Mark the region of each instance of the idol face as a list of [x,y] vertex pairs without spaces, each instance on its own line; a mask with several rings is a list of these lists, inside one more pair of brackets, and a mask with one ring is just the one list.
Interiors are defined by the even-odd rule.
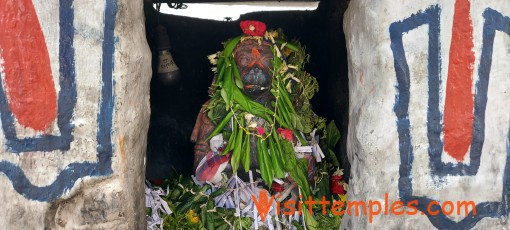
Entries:
[[271,45],[269,42],[264,41],[259,45],[258,41],[253,39],[249,39],[239,43],[236,48],[234,55],[237,67],[238,68],[243,86],[243,92],[248,96],[252,98],[257,98],[270,90],[272,82],[272,75],[271,71],[272,67],[271,61],[274,56],[270,49]]

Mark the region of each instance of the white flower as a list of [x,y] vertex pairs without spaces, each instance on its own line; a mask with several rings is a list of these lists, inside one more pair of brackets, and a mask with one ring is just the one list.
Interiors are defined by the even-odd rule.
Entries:
[[249,122],[255,117],[253,114],[247,113],[245,115],[245,119],[248,123]]
[[343,169],[337,168],[337,170],[332,174],[335,176],[341,176],[345,173],[343,173]]
[[218,149],[225,145],[223,138],[223,136],[221,133],[211,138],[210,143],[210,147],[213,152],[218,152]]
[[207,56],[207,57],[212,65],[216,65],[217,64],[217,60],[219,52],[212,54]]

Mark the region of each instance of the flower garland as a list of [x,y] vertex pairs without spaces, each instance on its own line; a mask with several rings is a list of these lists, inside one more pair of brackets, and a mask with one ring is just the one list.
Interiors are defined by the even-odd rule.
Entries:
[[[299,186],[304,196],[310,195],[310,189],[307,179],[308,162],[295,156],[294,145],[309,146],[309,142],[302,135],[311,133],[314,127],[321,130],[325,129],[325,119],[318,116],[312,111],[309,101],[318,90],[318,85],[315,78],[308,73],[302,70],[309,57],[299,43],[294,43],[287,42],[285,37],[281,31],[266,31],[264,23],[253,21],[242,21],[241,26],[246,35],[236,37],[226,42],[223,51],[209,56],[211,63],[217,66],[212,70],[217,73],[210,90],[211,100],[206,110],[210,119],[215,123],[216,127],[209,136],[210,138],[221,133],[228,141],[222,155],[232,152],[231,165],[235,173],[238,169],[240,163],[247,173],[250,165],[250,136],[257,136],[257,158],[262,179],[270,187],[274,178],[285,178],[287,171]],[[233,52],[237,44],[247,39],[256,39],[260,45],[263,41],[271,43],[271,50],[274,56],[271,61],[273,78],[271,92],[275,99],[272,110],[252,100],[241,92],[243,85],[234,58]],[[262,127],[258,127],[252,120],[254,116],[264,119],[267,123]],[[223,130],[229,122],[233,124],[231,132]],[[299,142],[294,144],[294,138]]]

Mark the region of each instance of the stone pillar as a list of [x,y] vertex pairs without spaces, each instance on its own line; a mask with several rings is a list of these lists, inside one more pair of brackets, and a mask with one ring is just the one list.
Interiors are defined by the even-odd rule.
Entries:
[[[372,210],[382,209],[380,213],[370,218],[368,209],[366,215],[344,217],[342,229],[398,229],[469,228],[500,229],[508,225],[508,199],[510,184],[510,69],[510,3],[506,0],[434,0],[416,1],[394,0],[351,0],[344,17],[344,27],[349,56],[350,121],[348,137],[348,156],[352,166],[348,200],[372,202]],[[405,208],[398,207],[397,201],[402,201]],[[439,206],[433,202],[442,205],[443,211],[436,212]],[[470,212],[466,214],[466,206]]]
[[10,229],[145,229],[144,178],[146,139],[150,113],[149,100],[149,82],[151,74],[150,53],[145,37],[144,18],[141,0],[105,0],[101,1],[45,0],[5,0],[0,2],[0,110],[1,119],[0,142],[0,200],[3,208],[0,218],[1,228]]

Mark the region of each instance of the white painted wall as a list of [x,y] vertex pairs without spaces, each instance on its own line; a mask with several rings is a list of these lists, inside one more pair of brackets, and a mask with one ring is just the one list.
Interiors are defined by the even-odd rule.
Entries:
[[[143,8],[143,0],[74,1],[69,0],[53,1],[33,0],[48,49],[53,78],[57,94],[62,90],[61,79],[70,77],[59,73],[63,61],[59,56],[61,24],[72,19],[60,16],[62,3],[69,2],[72,6],[70,10],[74,16],[72,23],[74,33],[73,46],[75,53],[74,59],[76,78],[76,104],[72,109],[72,117],[70,123],[74,126],[69,149],[61,148],[48,151],[23,151],[17,153],[11,150],[4,134],[0,128],[0,162],[13,165],[13,168],[21,170],[22,177],[11,168],[0,170],[0,202],[3,208],[3,213],[0,217],[0,229],[145,229],[145,207],[144,192],[146,140],[150,114],[149,93],[149,85],[151,74],[151,56],[145,35]],[[18,138],[39,138],[42,134],[15,123]],[[71,181],[70,177],[60,177],[66,172],[74,176],[79,172],[84,173],[69,187],[61,190],[57,184],[65,184]],[[59,136],[58,118],[45,134]],[[100,129],[109,137],[106,142],[97,140]],[[104,120],[113,123],[109,129],[98,120],[104,115],[108,115]],[[108,48],[113,48],[112,60],[108,64]],[[107,34],[105,27],[113,30],[113,37]],[[29,183],[19,184],[24,175]],[[1,56],[2,47],[0,47],[0,71],[3,64]],[[106,73],[112,71],[111,78],[105,79]],[[45,189],[46,186],[55,187],[54,189]],[[99,147],[103,147],[105,152],[100,152]],[[106,21],[114,22],[110,27]],[[110,91],[104,85],[111,85]],[[73,97],[68,94],[61,97]]]
[[[404,195],[399,188],[399,180],[403,179],[400,169],[402,165],[397,121],[398,119],[394,109],[397,99],[403,96],[399,94],[396,69],[402,68],[394,63],[395,56],[391,48],[390,27],[392,23],[401,21],[435,6],[439,8],[441,50],[436,47],[432,49],[440,52],[441,60],[439,103],[440,113],[443,117],[455,1],[427,0],[423,1],[383,0],[378,1],[352,0],[344,17],[344,26],[348,51],[350,102],[350,119],[348,139],[348,156],[352,167],[348,200],[379,200],[383,205],[385,194],[389,194],[389,202],[397,201]],[[433,175],[430,163],[427,121],[428,100],[430,96],[428,62],[429,50],[428,25],[423,25],[404,34],[402,40],[409,69],[410,94],[409,99],[409,131],[414,158],[409,160],[412,196],[425,197],[441,202],[448,201],[472,200],[477,203],[490,202],[501,204],[504,193],[505,167],[508,167],[510,114],[510,82],[508,65],[510,61],[510,34],[499,31],[495,35],[490,78],[487,93],[488,100],[485,115],[485,136],[478,171],[473,175]],[[397,229],[418,229],[449,228],[453,227],[500,228],[508,227],[506,223],[507,215],[501,215],[491,211],[494,218],[487,217],[467,224],[464,215],[452,215],[435,222],[428,219],[426,215],[375,215],[372,224],[367,216],[344,216],[342,229]],[[474,49],[475,59],[472,92],[477,94],[476,85],[479,80],[479,69],[488,67],[480,62],[483,43],[484,12],[489,8],[504,16],[504,20],[494,24],[510,26],[510,2],[506,1],[471,0],[470,15],[473,25]],[[446,163],[451,162],[455,165],[460,164],[442,151],[439,161]],[[468,165],[473,163],[468,159],[460,163]],[[448,174],[451,170],[442,170]],[[439,134],[442,141],[444,134]],[[483,212],[479,206],[478,211]]]

